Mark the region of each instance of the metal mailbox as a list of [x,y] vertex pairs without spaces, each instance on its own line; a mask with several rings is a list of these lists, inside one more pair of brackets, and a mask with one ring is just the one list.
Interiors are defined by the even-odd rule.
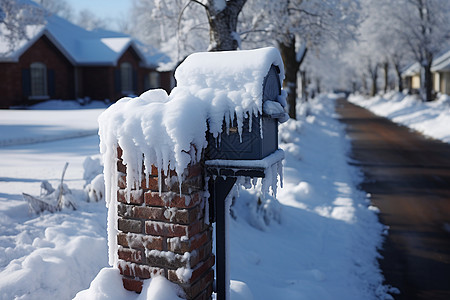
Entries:
[[[206,150],[206,159],[244,160],[259,160],[269,155],[278,149],[278,119],[283,115],[269,115],[264,113],[257,116],[251,115],[252,123],[251,132],[249,129],[249,118],[244,119],[242,130],[242,135],[240,136],[237,129],[237,122],[235,118],[228,132],[223,132],[219,139],[213,137],[212,133],[207,133],[208,146]],[[263,88],[262,101],[273,101],[277,102],[278,98],[281,94],[281,87],[279,77],[280,69],[276,66],[272,65],[268,73],[263,82]],[[224,122],[223,128],[226,128]]]

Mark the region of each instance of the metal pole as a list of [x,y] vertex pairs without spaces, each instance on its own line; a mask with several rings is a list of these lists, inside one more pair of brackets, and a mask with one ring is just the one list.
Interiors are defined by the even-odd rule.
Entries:
[[[214,202],[216,226],[216,290],[217,300],[229,300],[229,280],[226,274],[228,274],[226,257],[227,247],[227,241],[226,222],[228,211],[226,211],[226,204],[225,200],[237,179],[234,177],[226,177],[225,179],[221,176],[217,176],[213,181],[212,198]],[[210,186],[211,188],[211,181]]]

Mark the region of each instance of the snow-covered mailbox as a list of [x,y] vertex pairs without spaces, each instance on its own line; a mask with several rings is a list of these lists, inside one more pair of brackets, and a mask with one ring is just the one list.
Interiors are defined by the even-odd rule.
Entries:
[[281,172],[281,161],[284,156],[277,143],[277,123],[289,119],[284,111],[285,94],[281,88],[284,72],[281,56],[274,47],[254,50],[225,52],[197,53],[190,56],[175,71],[177,85],[168,96],[164,90],[150,90],[136,98],[123,98],[106,110],[99,118],[100,149],[103,156],[108,217],[109,263],[120,270],[125,288],[140,293],[146,280],[155,276],[163,276],[178,285],[180,295],[187,299],[203,300],[210,299],[214,280],[212,245],[212,222],[216,222],[216,277],[217,299],[223,300],[228,298],[228,283],[225,258],[227,250],[225,224],[230,203],[227,196],[239,177],[255,178],[262,177],[262,190],[276,192],[277,180]]
[[208,130],[206,134],[207,144],[205,154],[205,164],[206,174],[209,178],[208,187],[210,195],[210,220],[216,223],[216,284],[217,300],[229,299],[229,277],[227,273],[227,243],[226,220],[229,214],[229,207],[231,200],[227,201],[228,194],[239,178],[264,177],[262,187],[268,192],[270,185],[276,193],[277,177],[281,170],[281,161],[284,156],[283,151],[278,149],[278,123],[290,119],[284,109],[286,105],[286,94],[282,89],[282,82],[284,78],[284,70],[281,56],[276,48],[265,48],[256,50],[242,51],[198,53],[189,56],[177,70],[176,74],[178,86],[189,87],[190,91],[203,101],[210,103],[208,107]]
[[275,48],[267,48],[258,50],[242,51],[197,53],[190,56],[176,70],[177,86],[189,87],[190,91],[202,100],[210,103],[209,112],[211,116],[208,123],[206,159],[247,160],[258,160],[264,158],[278,149],[278,138],[277,127],[278,121],[286,121],[288,117],[284,110],[286,96],[282,88],[282,81],[284,77],[283,67],[279,53]]

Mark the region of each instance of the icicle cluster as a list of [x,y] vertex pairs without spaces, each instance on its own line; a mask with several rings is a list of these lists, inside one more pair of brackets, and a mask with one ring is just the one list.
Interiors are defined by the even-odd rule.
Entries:
[[[169,170],[176,170],[180,187],[183,180],[182,175],[190,162],[194,164],[200,160],[203,150],[207,145],[205,134],[208,129],[216,138],[222,132],[224,119],[228,127],[236,116],[238,127],[238,131],[241,136],[244,119],[253,115],[257,116],[263,114],[262,99],[264,78],[273,64],[280,69],[279,79],[281,84],[284,78],[284,69],[280,54],[274,47],[255,50],[228,52],[199,53],[189,56],[178,68],[175,73],[177,85],[168,96],[164,90],[150,90],[135,98],[123,98],[106,110],[99,118],[100,150],[103,156],[107,205],[109,209],[108,216],[108,230],[111,266],[117,261],[115,234],[117,230],[117,184],[119,177],[117,169],[117,148],[123,149],[122,161],[127,168],[126,181],[128,187],[142,181],[142,163],[147,179],[152,166],[157,167],[159,173],[168,174]],[[266,172],[265,182],[271,183],[262,187],[268,191],[270,185],[276,194],[277,174],[281,174],[281,164],[271,164]],[[282,91],[279,102],[284,104],[286,93]],[[127,200],[130,196],[132,188],[127,188]]]

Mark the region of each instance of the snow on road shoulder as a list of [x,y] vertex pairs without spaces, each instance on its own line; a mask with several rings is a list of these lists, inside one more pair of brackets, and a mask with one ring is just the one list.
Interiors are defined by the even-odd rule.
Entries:
[[407,126],[428,136],[445,142],[450,144],[450,96],[444,94],[439,96],[437,100],[430,102],[422,102],[416,95],[407,95],[395,92],[390,92],[384,95],[368,98],[361,95],[352,95],[347,99],[353,103],[368,109],[378,115],[388,118],[397,123]]
[[[346,140],[343,126],[334,118],[334,98],[323,96],[302,105],[299,120],[291,120],[280,126],[280,145],[286,153],[284,165],[284,187],[279,190],[278,196],[279,204],[274,204],[272,199],[268,202],[261,201],[259,205],[254,203],[254,192],[243,190],[235,201],[234,213],[236,218],[231,227],[231,279],[242,281],[246,283],[256,299],[389,299],[389,288],[382,285],[383,279],[377,263],[378,254],[377,250],[382,244],[382,227],[369,203],[367,196],[355,187],[360,179],[357,169],[352,169],[347,163],[347,154],[350,143]],[[264,214],[272,216],[272,222],[263,222]],[[256,223],[260,226],[249,226]]]

